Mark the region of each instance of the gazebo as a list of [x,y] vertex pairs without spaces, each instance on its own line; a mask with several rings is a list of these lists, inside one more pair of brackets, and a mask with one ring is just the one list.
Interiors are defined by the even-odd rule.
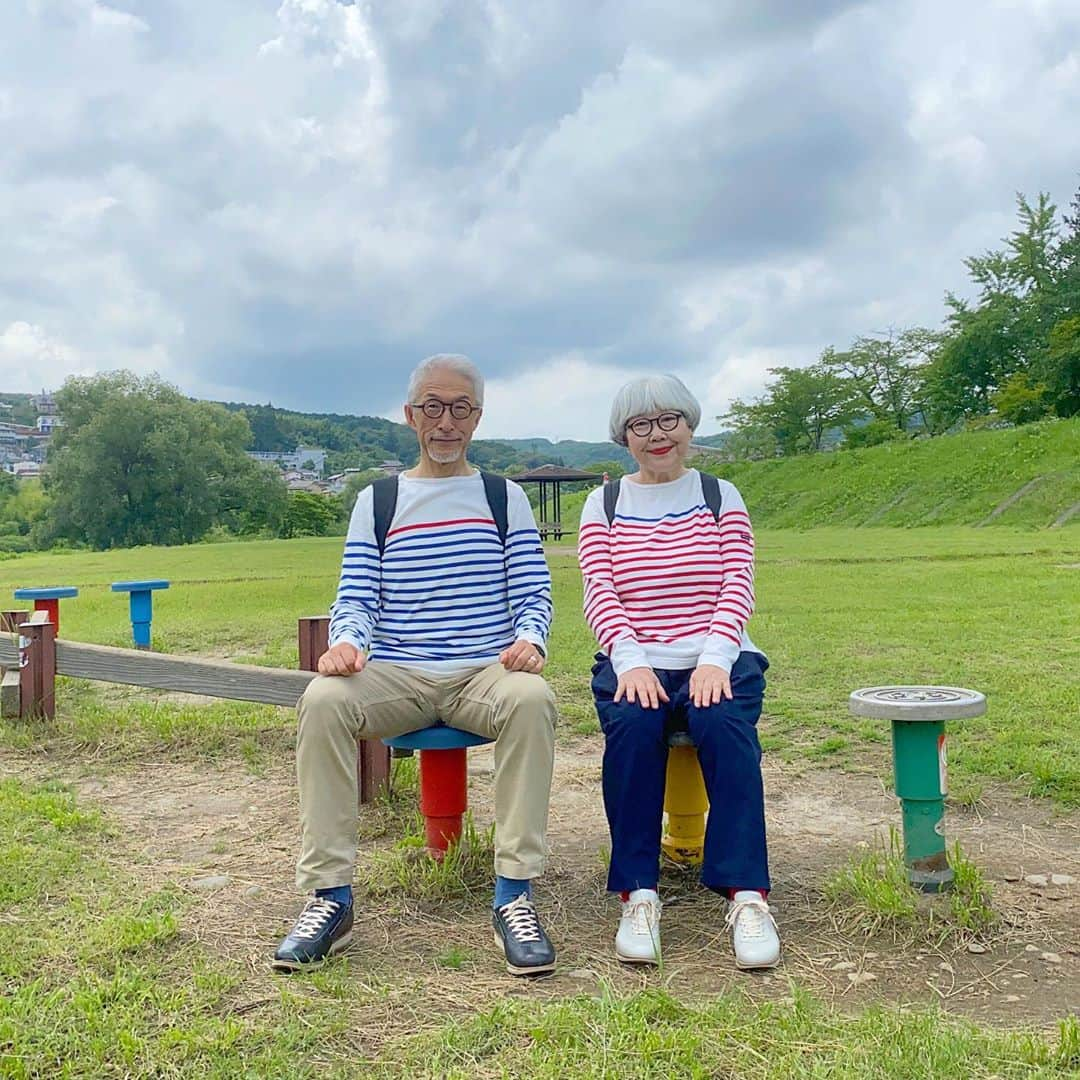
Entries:
[[[603,479],[602,475],[551,464],[547,464],[510,478],[515,482],[521,484],[536,482],[539,486],[539,531],[542,539],[562,539],[564,531],[560,507],[560,484],[564,482],[599,481]],[[549,486],[551,498],[551,516],[548,512],[549,506],[548,498]]]

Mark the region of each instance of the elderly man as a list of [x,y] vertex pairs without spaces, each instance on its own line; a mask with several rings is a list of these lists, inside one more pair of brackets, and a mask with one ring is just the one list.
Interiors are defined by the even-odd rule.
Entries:
[[554,749],[555,704],[542,675],[552,611],[549,575],[531,508],[520,486],[475,471],[465,456],[483,409],[483,378],[466,357],[440,354],[424,360],[412,375],[403,414],[419,438],[420,464],[399,476],[389,499],[369,488],[360,493],[351,518],[336,601],[331,610],[330,645],[298,707],[297,768],[303,844],[297,867],[297,886],[314,894],[276,953],[272,967],[282,971],[310,970],[349,944],[354,920],[351,885],[356,851],[356,739],[396,736],[440,722],[494,739],[495,791],[494,935],[512,975],[539,975],[555,969],[555,954],[532,901],[532,880],[542,872]]

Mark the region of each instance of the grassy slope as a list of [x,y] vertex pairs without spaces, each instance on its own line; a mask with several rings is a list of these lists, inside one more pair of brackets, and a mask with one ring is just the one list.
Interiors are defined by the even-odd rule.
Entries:
[[[1031,490],[993,519],[991,524],[1035,528],[1048,527],[1066,509],[1080,501],[1080,420],[1076,419],[1028,425],[1015,429],[978,431],[931,439],[764,462],[728,463],[709,468],[738,486],[758,527],[805,528],[817,526],[868,526],[978,525],[1029,482],[1037,479]],[[562,507],[563,521],[575,528],[585,494],[566,495]],[[1072,526],[1080,525],[1080,513],[1071,518]]]

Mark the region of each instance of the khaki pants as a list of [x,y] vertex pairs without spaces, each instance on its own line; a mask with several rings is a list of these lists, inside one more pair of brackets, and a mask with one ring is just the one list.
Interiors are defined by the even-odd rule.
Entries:
[[528,880],[542,873],[546,858],[545,838],[553,764],[556,709],[553,694],[541,675],[507,671],[499,664],[459,674],[438,676],[400,665],[375,661],[353,676],[315,677],[298,703],[297,769],[300,795],[302,842],[296,878],[301,891],[352,884],[356,850],[358,787],[356,768],[357,739],[391,737],[425,727],[438,721],[495,740],[495,874]]

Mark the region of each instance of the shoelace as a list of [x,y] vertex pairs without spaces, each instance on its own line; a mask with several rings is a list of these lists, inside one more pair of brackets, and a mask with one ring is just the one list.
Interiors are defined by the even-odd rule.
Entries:
[[631,904],[626,904],[625,915],[630,919],[633,932],[636,935],[654,937],[660,916],[660,905],[650,900],[641,900]]
[[726,925],[733,929],[739,924],[738,929],[747,939],[757,939],[765,936],[766,920],[775,924],[766,901],[760,897],[731,903],[726,918]]
[[311,939],[315,939],[340,909],[342,905],[332,900],[324,898],[316,898],[308,903],[299,917],[293,932],[296,937]]
[[500,913],[505,921],[510,932],[517,942],[541,942],[540,928],[536,908],[524,893],[512,902],[500,908]]

